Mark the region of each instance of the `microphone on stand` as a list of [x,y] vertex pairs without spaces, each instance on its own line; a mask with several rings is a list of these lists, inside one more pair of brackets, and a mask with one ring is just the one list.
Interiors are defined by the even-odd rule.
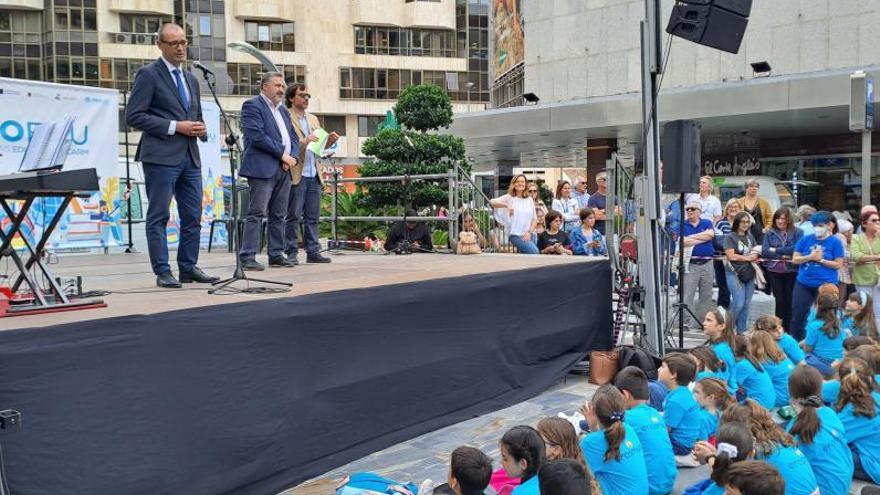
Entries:
[[203,75],[206,78],[208,74],[209,75],[214,76],[214,73],[208,68],[202,64],[198,61],[196,61],[192,63],[193,67],[197,68],[202,71]]

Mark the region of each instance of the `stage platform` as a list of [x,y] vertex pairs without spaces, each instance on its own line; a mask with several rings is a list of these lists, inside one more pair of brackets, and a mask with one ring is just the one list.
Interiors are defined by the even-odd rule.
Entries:
[[[612,273],[609,259],[597,258],[506,255],[459,256],[422,254],[406,256],[345,252],[329,263],[255,272],[259,277],[294,282],[293,291],[277,294],[208,295],[206,285],[188,285],[183,289],[157,289],[145,255],[65,256],[51,267],[58,278],[82,276],[84,291],[107,291],[108,308],[0,319],[0,408],[21,411],[21,427],[0,433],[6,475],[12,493],[19,495],[50,493],[128,494],[275,494],[362,457],[437,429],[526,401],[559,382],[590,350],[610,348],[612,331]],[[220,253],[202,254],[200,266],[211,274],[228,275],[233,269],[232,256]]]
[[[109,305],[105,308],[5,318],[0,318],[0,330],[43,326],[138,314],[153,314],[169,311],[261,299],[280,298],[340,290],[377,287],[386,285],[452,277],[584,262],[590,257],[528,256],[512,254],[487,254],[475,256],[460,256],[449,254],[386,255],[342,250],[339,255],[331,255],[333,262],[328,264],[306,264],[301,253],[301,265],[291,268],[268,268],[262,272],[247,272],[247,276],[294,283],[291,291],[278,294],[255,294],[249,293],[210,295],[208,284],[185,284],[182,289],[163,289],[156,287],[147,254],[61,255],[50,269],[55,276],[62,278],[83,277],[83,291],[103,290],[112,293],[101,298]],[[199,266],[208,273],[225,278],[231,274],[235,265],[232,253],[215,251],[200,253]],[[233,284],[239,288],[248,287],[244,281]],[[253,282],[252,286],[278,287]],[[176,252],[171,252],[172,264]],[[266,263],[264,255],[259,261]]]

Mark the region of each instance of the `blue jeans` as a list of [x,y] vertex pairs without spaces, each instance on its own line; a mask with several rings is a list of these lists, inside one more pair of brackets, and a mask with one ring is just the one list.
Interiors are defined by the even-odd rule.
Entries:
[[297,242],[300,225],[303,225],[304,244],[307,254],[315,254],[320,251],[318,225],[320,214],[320,206],[322,187],[320,180],[316,176],[309,178],[303,177],[300,183],[293,186],[290,192],[288,203],[287,220],[285,228],[285,253],[295,256],[298,250]]
[[728,270],[726,272],[726,280],[731,299],[730,306],[730,311],[735,322],[735,328],[737,333],[743,333],[747,330],[748,320],[748,312],[749,308],[755,288],[755,283],[754,279],[747,282],[740,281],[735,273]]
[[532,235],[528,241],[524,240],[521,236],[513,235],[509,235],[509,242],[516,247],[518,251],[522,254],[539,254],[540,252],[537,246],[534,241],[534,235]]
[[268,217],[267,231],[268,241],[267,251],[270,260],[282,256],[285,245],[284,240],[285,218],[288,207],[288,197],[291,191],[289,173],[280,167],[273,178],[248,178],[250,192],[249,197],[249,202],[240,251],[240,260],[245,261],[254,260],[256,254],[260,249],[260,236],[263,220]]
[[797,281],[794,286],[792,297],[791,328],[787,330],[796,341],[800,341],[804,339],[805,335],[805,327],[810,308],[815,301],[818,293],[818,287],[809,287]]
[[144,163],[143,167],[148,203],[148,208],[145,228],[152,269],[156,275],[170,272],[167,238],[167,226],[170,216],[170,204],[173,196],[177,202],[179,222],[179,241],[177,255],[178,266],[180,273],[190,273],[197,264],[200,243],[201,223],[201,212],[203,192],[201,170],[187,153],[184,161],[178,165],[170,166]]
[[811,366],[819,371],[825,379],[831,379],[834,375],[834,371],[831,365],[834,360],[828,360],[814,354],[811,352],[806,354],[804,361],[807,365]]

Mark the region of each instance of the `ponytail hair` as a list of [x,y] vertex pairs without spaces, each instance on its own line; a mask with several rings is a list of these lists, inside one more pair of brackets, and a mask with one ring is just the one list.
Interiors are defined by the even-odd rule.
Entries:
[[609,383],[600,387],[595,393],[591,401],[596,416],[604,430],[605,439],[608,446],[604,457],[604,461],[620,460],[620,446],[624,441],[626,432],[623,421],[624,413],[626,409],[624,396],[617,388]]
[[835,339],[839,335],[840,329],[840,323],[838,318],[839,296],[828,293],[822,293],[817,298],[817,310],[816,315],[817,319],[823,321],[822,331],[829,339]]
[[772,335],[765,331],[755,331],[750,334],[749,338],[749,342],[751,353],[757,361],[762,363],[766,362],[779,363],[783,361],[786,357],[784,353],[781,349]]
[[689,350],[688,353],[698,361],[698,372],[707,369],[713,372],[724,372],[728,370],[725,362],[719,358],[712,348],[708,346],[699,346]]
[[856,291],[848,296],[848,299],[857,303],[863,308],[853,316],[853,322],[855,327],[859,329],[860,334],[877,340],[878,335],[878,331],[874,312],[872,295],[864,291]]
[[743,404],[728,408],[722,415],[720,423],[725,424],[731,422],[740,422],[749,426],[751,432],[755,439],[755,449],[763,455],[769,455],[779,447],[793,446],[794,442],[791,436],[779,427],[773,420],[768,411],[752,399],[747,399]]
[[811,445],[821,426],[821,422],[817,411],[823,404],[821,397],[822,393],[823,378],[819,371],[809,366],[802,366],[796,368],[790,375],[788,387],[791,400],[801,406],[802,410],[797,416],[790,430],[790,434],[799,437],[801,444]]
[[871,394],[875,388],[875,381],[872,371],[864,360],[856,357],[845,357],[838,366],[838,373],[841,386],[836,408],[839,413],[847,404],[852,404],[854,408],[854,415],[874,418],[877,413],[877,407]]
[[764,372],[763,366],[758,362],[751,352],[749,340],[745,335],[735,335],[734,342],[733,353],[736,358],[748,360],[759,372]]
[[778,328],[782,327],[782,320],[776,316],[767,314],[758,317],[753,324],[752,331],[758,331],[771,332]]
[[713,398],[713,402],[718,411],[722,412],[729,408],[737,404],[736,399],[729,394],[727,385],[723,380],[716,378],[705,378],[697,382],[696,386],[700,386],[704,395]]
[[717,486],[725,486],[727,479],[728,470],[734,463],[746,460],[754,449],[755,439],[747,425],[740,422],[729,422],[721,425],[716,436],[717,451],[710,478]]
[[871,372],[875,375],[880,375],[880,345],[872,344],[868,345],[861,345],[846,354],[847,356],[860,358],[866,362]]

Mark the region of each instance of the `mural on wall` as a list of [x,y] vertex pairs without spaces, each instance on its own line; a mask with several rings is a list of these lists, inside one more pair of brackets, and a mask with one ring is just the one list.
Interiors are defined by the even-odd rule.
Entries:
[[521,13],[521,0],[491,0],[492,8],[490,17],[494,33],[494,61],[493,73],[496,80],[512,68],[524,61],[524,38],[523,19]]

